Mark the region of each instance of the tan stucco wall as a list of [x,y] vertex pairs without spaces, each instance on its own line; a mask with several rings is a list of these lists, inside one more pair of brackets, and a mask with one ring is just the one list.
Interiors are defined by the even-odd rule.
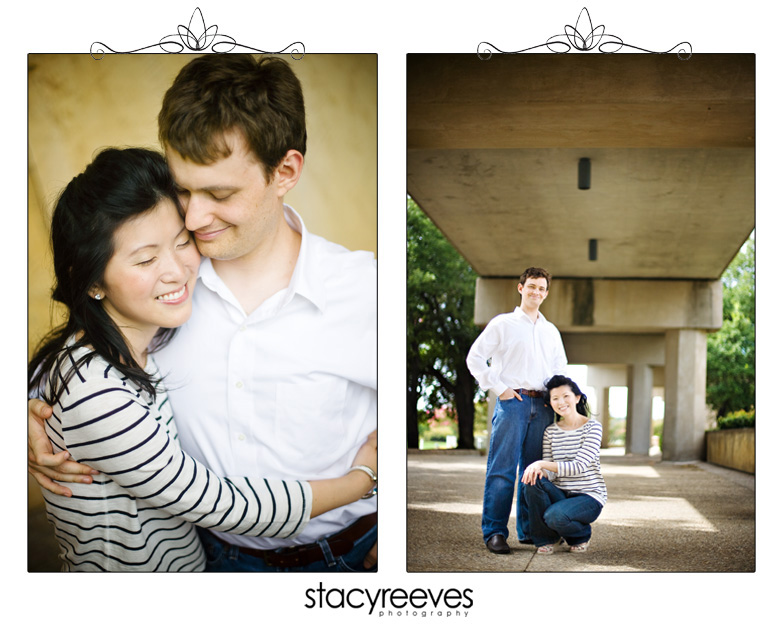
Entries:
[[[178,72],[193,56],[173,54],[134,54],[130,55],[108,55],[97,61],[89,55],[30,55],[28,59],[29,135],[29,254],[29,346],[30,350],[50,327],[51,261],[48,242],[48,228],[53,200],[70,179],[84,169],[98,149],[109,146],[143,146],[157,149],[157,115],[163,95]],[[309,230],[352,249],[377,250],[377,55],[305,55],[301,60],[288,60],[304,86],[308,130],[308,145],[305,170],[296,188],[285,199],[302,215]]]
[[753,474],[755,474],[755,430],[751,428],[744,428],[706,432],[707,444],[707,462]]

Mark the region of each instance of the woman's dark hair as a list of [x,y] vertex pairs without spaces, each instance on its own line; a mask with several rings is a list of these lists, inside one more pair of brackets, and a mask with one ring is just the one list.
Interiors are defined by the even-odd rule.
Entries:
[[564,386],[568,386],[576,397],[580,397],[576,407],[577,412],[589,418],[591,413],[587,403],[586,395],[582,392],[577,384],[571,379],[564,375],[555,375],[545,383],[548,401],[550,393],[553,389]]
[[[101,284],[106,267],[114,252],[114,233],[130,219],[150,211],[163,199],[169,199],[179,208],[175,186],[163,156],[155,151],[138,148],[115,149],[109,148],[99,153],[88,167],[67,185],[57,201],[53,212],[51,230],[55,280],[52,298],[68,308],[66,322],[44,336],[28,366],[29,391],[36,394],[43,394],[47,378],[69,360],[73,363],[66,375],[50,382],[50,391],[43,396],[49,404],[55,404],[60,388],[92,353],[74,362],[71,356],[77,348],[88,346],[124,375],[154,397],[155,381],[134,359],[121,332],[104,308],[102,302],[91,297],[90,291]],[[156,350],[169,341],[176,330],[160,329],[149,349]],[[77,340],[67,349],[66,344],[73,335]]]

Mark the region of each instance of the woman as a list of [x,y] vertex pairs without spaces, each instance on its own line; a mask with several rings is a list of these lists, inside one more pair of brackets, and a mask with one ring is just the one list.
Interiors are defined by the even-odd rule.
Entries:
[[68,450],[73,458],[98,470],[91,484],[73,484],[72,497],[45,493],[45,500],[67,570],[137,570],[181,571],[204,570],[205,556],[192,523],[215,530],[247,535],[289,537],[299,533],[311,517],[357,500],[375,487],[376,450],[375,433],[359,451],[353,468],[342,478],[309,482],[244,478],[221,479],[181,450],[162,378],[151,355],[171,338],[175,328],[188,320],[200,257],[179,213],[175,186],[161,154],[142,149],[106,149],[63,190],[51,219],[56,286],[52,297],[68,307],[67,321],[48,335],[29,364],[30,393],[39,393],[55,409],[45,428],[56,452]]
[[585,397],[575,382],[563,375],[555,375],[546,384],[552,408],[561,419],[546,428],[543,439],[543,459],[528,466],[523,473],[524,492],[529,511],[531,536],[539,554],[550,554],[561,537],[566,541],[571,552],[586,552],[591,536],[591,523],[598,518],[607,499],[606,487],[600,469],[601,423],[590,419]]

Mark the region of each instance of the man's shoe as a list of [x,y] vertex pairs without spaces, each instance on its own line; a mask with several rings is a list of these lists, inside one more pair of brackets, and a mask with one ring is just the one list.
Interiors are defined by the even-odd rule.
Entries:
[[489,539],[486,543],[487,549],[493,553],[502,554],[507,554],[511,552],[509,547],[505,539],[502,534],[496,534]]

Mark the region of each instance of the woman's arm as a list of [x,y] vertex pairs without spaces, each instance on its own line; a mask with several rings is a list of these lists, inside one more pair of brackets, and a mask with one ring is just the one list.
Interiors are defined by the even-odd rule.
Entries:
[[[88,466],[71,460],[67,449],[54,455],[51,442],[46,434],[45,421],[52,417],[52,408],[41,400],[31,399],[28,405],[28,470],[41,487],[53,493],[68,497],[72,496],[71,489],[54,482],[57,481],[83,483],[92,483],[92,476],[100,472]],[[311,517],[315,517],[335,508],[343,506],[358,500],[373,488],[374,483],[366,473],[355,470],[339,478],[310,481],[313,501]],[[375,471],[377,466],[377,447],[376,432],[372,433],[355,458],[354,465],[366,465]]]
[[[369,474],[361,470],[356,469],[339,478],[309,481],[312,490],[313,500],[311,517],[315,517],[325,512],[348,504],[360,499],[371,491],[375,485]],[[368,466],[375,474],[377,466],[377,434],[375,430],[360,449],[354,460],[353,466]]]
[[545,471],[556,472],[557,468],[557,464],[553,462],[552,451],[552,439],[550,430],[548,426],[543,435],[543,459],[530,464],[525,470],[523,474],[522,481],[524,483],[533,485],[538,478],[545,476]]
[[[81,383],[74,378],[55,408],[55,415],[46,425],[55,449],[68,449],[72,457],[102,472],[133,496],[145,501],[144,506],[158,508],[207,528],[245,535],[291,537],[301,532],[312,514],[312,488],[307,481],[243,478],[221,478],[182,451],[156,419],[155,408],[147,406],[135,393],[116,379],[89,377]],[[371,480],[365,481],[357,470],[348,476],[317,487],[320,512],[354,501],[367,491]],[[81,496],[91,487],[87,486],[80,489]],[[162,404],[163,396],[159,396],[156,402]]]
[[538,478],[542,477],[545,475],[544,471],[556,472],[558,467],[556,462],[541,460],[539,460],[529,465],[525,470],[523,475],[522,482],[528,484],[534,484]]

